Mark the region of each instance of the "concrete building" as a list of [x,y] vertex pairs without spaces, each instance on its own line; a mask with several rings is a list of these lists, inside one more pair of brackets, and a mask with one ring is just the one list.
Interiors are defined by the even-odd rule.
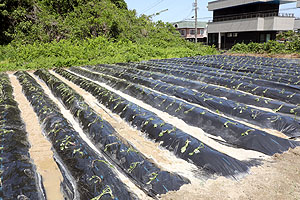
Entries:
[[[172,23],[175,28],[180,32],[181,36],[190,41],[195,41],[195,22],[193,21],[178,21],[180,22],[176,22]],[[197,41],[200,42],[206,42],[207,40],[207,22],[198,22],[197,25]]]
[[300,19],[296,19],[294,25],[294,31],[300,33]]
[[294,14],[283,14],[279,13],[279,8],[280,4],[291,3],[298,1],[296,0],[217,0],[208,3],[208,10],[213,12],[213,21],[208,23],[208,42],[211,46],[213,44],[220,48],[227,49],[231,48],[234,44],[238,43],[261,42],[265,42],[271,39],[275,39],[276,35],[279,31],[283,31],[294,30],[295,20]]

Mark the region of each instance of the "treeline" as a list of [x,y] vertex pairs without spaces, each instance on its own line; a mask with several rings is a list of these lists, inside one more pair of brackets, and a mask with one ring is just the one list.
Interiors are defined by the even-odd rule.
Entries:
[[146,18],[135,18],[135,12],[127,10],[127,5],[124,0],[40,0],[4,0],[0,5],[0,18],[1,22],[0,31],[0,44],[7,44],[13,41],[20,41],[24,43],[32,43],[35,41],[49,42],[54,40],[69,39],[82,39],[87,37],[96,36],[103,34],[109,37],[117,38],[121,35],[127,36],[128,32],[125,27],[129,28],[133,24],[141,25]]
[[65,67],[77,65],[139,61],[144,60],[177,57],[183,57],[210,54],[215,54],[218,52],[213,48],[185,41],[171,24],[160,22],[153,22],[149,16],[143,15],[138,17],[135,10],[128,10],[127,5],[124,0],[5,0],[0,5],[0,17],[1,21],[0,34],[0,71],[11,70],[48,68],[57,67]]

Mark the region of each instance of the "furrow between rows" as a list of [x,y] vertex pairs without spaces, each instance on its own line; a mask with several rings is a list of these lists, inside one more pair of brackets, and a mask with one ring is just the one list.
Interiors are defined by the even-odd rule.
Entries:
[[[223,114],[227,117],[229,117],[265,128],[269,129],[273,129],[283,133],[292,138],[300,136],[300,124],[295,119],[270,112],[249,107],[247,105],[229,100],[225,100],[214,96],[196,92],[192,90],[181,87],[178,87],[172,84],[167,84],[160,81],[146,78],[139,75],[129,74],[125,72],[103,72],[107,74],[115,76],[111,77],[101,74],[95,74],[95,72],[91,72],[77,68],[71,68],[72,71],[76,70],[80,73],[82,73],[91,78],[96,78],[108,81],[111,84],[120,88],[124,86],[123,90],[131,91],[132,86],[127,85],[132,83],[136,91],[143,90],[140,86],[134,84],[140,84],[150,89],[151,88],[155,90],[184,101],[188,104],[199,106],[205,109],[208,109],[212,112],[216,112],[219,114]],[[95,67],[89,67],[94,71],[105,71]],[[128,83],[123,80],[114,77],[118,77],[125,79]]]
[[121,181],[115,171],[106,160],[105,158],[98,154],[80,137],[79,133],[75,131],[71,124],[66,120],[55,103],[46,95],[40,85],[26,72],[17,72],[16,75],[23,88],[26,97],[30,102],[38,116],[41,124],[45,133],[51,142],[55,150],[72,176],[77,180],[77,185],[81,199],[101,198],[103,196],[121,199],[137,199],[136,195],[129,190]]
[[51,149],[52,147],[51,143],[44,136],[37,117],[35,113],[26,98],[22,93],[22,87],[17,80],[15,76],[10,75],[10,80],[13,86],[14,90],[14,95],[15,99],[18,103],[21,113],[21,117],[23,118],[26,128],[28,134],[28,138],[31,145],[29,152],[32,159],[34,163],[37,167],[37,171],[42,177],[43,185],[45,189],[46,195],[48,200],[63,200],[64,198],[61,192],[60,187],[63,178],[55,161],[53,157],[54,155]]
[[114,128],[91,108],[84,101],[82,97],[67,85],[45,70],[38,70],[35,74],[39,76],[48,86],[56,97],[60,99],[64,106],[70,110],[73,115],[80,123],[84,131],[98,149],[111,160],[113,164],[118,166],[126,175],[136,182],[137,185],[142,189],[147,192],[147,194],[154,197],[158,194],[162,194],[179,189],[184,184],[189,183],[189,181],[184,178],[160,169],[143,155],[139,152],[133,146],[129,144],[118,135]]
[[[193,106],[182,101],[163,95],[158,94],[154,92],[123,81],[117,81],[114,79],[108,78],[108,80],[102,78],[96,74],[91,74],[80,72],[101,84],[99,81],[104,82],[115,89],[115,93],[120,90],[131,96],[134,96],[143,102],[163,111],[168,113],[173,116],[181,119],[185,122],[193,126],[199,127],[208,133],[223,138],[228,143],[247,149],[254,150],[270,155],[284,151],[291,147],[295,147],[298,143],[291,141],[285,140],[269,134],[247,126],[212,113],[202,108]],[[78,71],[75,67],[72,70]]]
[[171,172],[177,173],[183,176],[188,178],[192,183],[196,184],[200,184],[199,180],[200,176],[195,173],[198,170],[196,166],[191,164],[184,160],[178,158],[169,151],[160,147],[159,145],[145,136],[145,134],[126,123],[120,116],[112,112],[103,105],[99,103],[97,99],[92,95],[75,84],[56,73],[49,72],[73,89],[84,98],[85,102],[113,126],[116,131],[139,151],[151,160],[152,160],[162,169],[167,170]]

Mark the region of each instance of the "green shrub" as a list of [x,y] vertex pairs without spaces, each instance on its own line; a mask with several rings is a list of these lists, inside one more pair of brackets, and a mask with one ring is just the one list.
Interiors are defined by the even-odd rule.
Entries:
[[281,54],[300,53],[300,40],[298,39],[299,40],[280,42],[272,40],[271,40],[265,43],[254,43],[252,42],[248,44],[244,44],[244,43],[234,45],[231,49],[230,52],[237,53],[252,53],[265,54],[263,53],[272,54]]
[[66,67],[91,64],[92,65],[104,63],[133,62],[152,59],[157,59],[179,57],[195,56],[199,55],[216,54],[218,53],[215,48],[198,44],[188,42],[180,38],[170,42],[164,45],[160,46],[157,45],[163,40],[154,37],[148,40],[144,39],[138,43],[123,39],[113,42],[103,36],[93,38],[89,38],[84,40],[76,40],[66,39],[68,40],[53,41],[49,43],[37,42],[30,44],[23,45],[18,43],[14,43],[0,47],[0,52],[2,63],[0,60],[0,71],[24,69],[24,70],[31,69],[49,68],[58,67]]

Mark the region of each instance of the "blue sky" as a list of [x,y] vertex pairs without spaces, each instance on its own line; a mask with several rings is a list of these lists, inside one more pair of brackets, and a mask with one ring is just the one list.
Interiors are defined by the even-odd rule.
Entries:
[[[128,5],[129,9],[134,9],[137,11],[138,15],[143,14],[150,15],[158,12],[165,9],[169,9],[168,11],[164,12],[157,16],[153,17],[153,20],[156,21],[161,20],[165,22],[174,22],[183,20],[189,18],[190,20],[193,15],[194,17],[194,13],[192,5],[194,2],[194,0],[125,0]],[[198,15],[199,21],[208,21],[212,14],[212,12],[207,11],[207,5],[210,0],[198,0],[198,4],[199,10]],[[286,10],[284,9],[292,8],[296,8],[296,3],[289,3],[281,6],[282,12],[287,13],[295,13],[296,17],[300,17],[300,8],[296,9]]]

